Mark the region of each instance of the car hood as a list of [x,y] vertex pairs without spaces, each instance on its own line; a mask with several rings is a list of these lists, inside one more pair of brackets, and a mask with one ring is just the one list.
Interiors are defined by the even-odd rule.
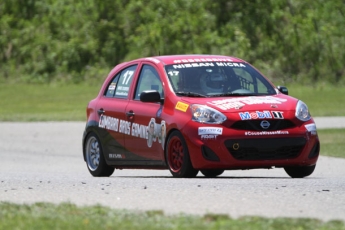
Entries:
[[290,96],[282,94],[278,94],[276,95],[264,96],[260,96],[222,97],[200,98],[190,98],[184,97],[183,101],[189,104],[203,104],[218,110],[223,113],[234,113],[250,111],[294,111],[296,107],[298,100]]

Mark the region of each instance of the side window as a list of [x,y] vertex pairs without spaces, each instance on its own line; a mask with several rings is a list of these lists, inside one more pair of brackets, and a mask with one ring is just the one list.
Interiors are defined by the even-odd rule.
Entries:
[[160,93],[161,97],[164,97],[162,83],[159,77],[159,75],[155,68],[149,65],[143,65],[143,66],[141,70],[137,86],[135,94],[135,99],[139,100],[141,92],[142,92],[146,90],[156,90]]
[[120,74],[117,74],[109,85],[107,89],[107,90],[104,95],[107,97],[112,97],[114,96],[115,90]]
[[240,80],[242,88],[245,89],[250,90],[254,92],[253,78],[252,77],[247,71],[242,68],[234,68],[234,71],[239,80]]
[[114,96],[118,98],[126,98],[128,97],[128,93],[130,88],[137,65],[136,65],[129,67],[121,71],[119,78],[116,85],[115,86],[115,94]]
[[252,74],[243,69],[237,69],[235,68],[234,70],[237,76],[240,80],[241,82],[242,88],[247,89],[253,92],[258,93],[268,93],[268,89],[267,87],[258,76],[256,73],[252,73]]

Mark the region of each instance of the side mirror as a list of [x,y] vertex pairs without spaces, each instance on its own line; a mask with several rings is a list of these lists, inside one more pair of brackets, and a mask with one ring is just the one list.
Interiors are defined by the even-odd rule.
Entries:
[[145,90],[147,91],[143,91],[140,95],[140,101],[145,102],[158,102],[163,103],[164,99],[162,98],[161,97],[158,91],[154,90]]
[[278,90],[282,93],[286,95],[288,95],[288,91],[287,87],[283,86],[277,86]]

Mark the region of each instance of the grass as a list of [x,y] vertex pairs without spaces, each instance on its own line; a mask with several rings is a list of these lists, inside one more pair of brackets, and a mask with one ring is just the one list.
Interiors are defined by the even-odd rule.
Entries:
[[305,102],[308,106],[312,116],[345,116],[345,106],[341,106],[345,104],[345,92],[344,87],[340,86],[334,86],[323,84],[322,84],[312,87],[313,86],[308,86],[294,85],[288,86],[289,94],[290,95],[299,99]]
[[321,145],[321,149],[320,151],[321,155],[325,156],[340,157],[345,158],[345,151],[344,153],[345,145],[344,139],[345,135],[345,129],[326,129],[322,130],[318,130],[318,133]]
[[8,85],[0,85],[0,109],[0,121],[82,121],[86,120],[86,107],[88,102],[97,96],[100,86],[80,85],[34,85],[30,84],[26,85],[14,84]]
[[275,218],[245,217],[237,219],[233,219],[225,215],[219,215],[207,214],[202,217],[182,214],[173,216],[166,216],[162,211],[135,212],[131,212],[124,210],[116,210],[100,206],[96,206],[78,207],[72,204],[64,203],[57,205],[46,203],[38,203],[30,205],[21,205],[2,202],[0,205],[0,229],[33,229],[37,230],[44,229],[62,229],[66,230],[71,229],[76,230],[81,229],[85,230],[90,229],[124,229],[129,230],[134,229],[138,230],[171,229],[177,230],[182,229],[186,229],[191,230],[196,229],[200,230],[205,229],[239,229],[243,230],[248,229],[252,230],[259,229],[267,229],[292,230],[296,229],[311,230],[326,229],[333,230],[345,230],[345,222],[333,220],[335,221],[324,222],[315,219],[297,218]]
[[[101,84],[92,86],[87,84],[71,85],[45,85],[23,84],[0,84],[0,121],[82,121],[86,120],[85,113],[86,104],[97,95],[101,85]],[[315,87],[307,86],[294,85],[288,87],[290,95],[299,98],[308,104],[310,110],[313,116],[345,116],[345,106],[340,106],[345,104],[345,90],[341,87],[323,85]]]

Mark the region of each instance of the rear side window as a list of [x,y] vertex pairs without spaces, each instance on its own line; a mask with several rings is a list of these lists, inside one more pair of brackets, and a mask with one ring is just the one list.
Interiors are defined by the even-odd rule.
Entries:
[[129,90],[137,67],[137,65],[134,65],[122,70],[122,71],[115,76],[109,85],[105,93],[106,98],[107,97],[126,98],[128,97]]
[[106,93],[105,91],[105,96],[108,97],[113,97],[115,92],[115,90],[120,74],[117,74],[113,79],[109,86],[108,87]]

